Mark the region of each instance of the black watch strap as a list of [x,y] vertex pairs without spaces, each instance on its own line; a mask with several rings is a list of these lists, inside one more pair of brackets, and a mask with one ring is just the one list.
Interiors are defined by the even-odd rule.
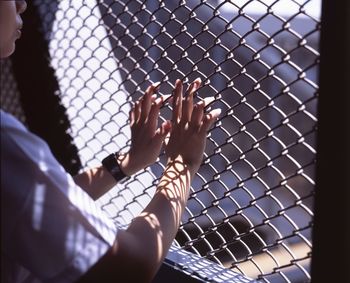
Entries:
[[102,160],[102,164],[106,169],[114,178],[118,183],[123,183],[129,179],[130,177],[125,174],[122,171],[119,164],[117,160],[119,155],[118,153],[114,153],[107,156],[107,157]]

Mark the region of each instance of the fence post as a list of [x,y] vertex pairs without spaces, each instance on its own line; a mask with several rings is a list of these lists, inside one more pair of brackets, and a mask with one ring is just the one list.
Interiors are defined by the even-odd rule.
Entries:
[[313,235],[312,282],[348,282],[349,274],[349,243],[350,239],[349,228],[349,192],[350,188],[349,175],[350,171],[349,166],[350,161],[349,154],[349,97],[350,93],[349,82],[349,32],[349,1],[338,1],[324,0],[322,10],[320,78],[320,89],[318,115],[319,122],[318,129],[317,164],[315,202],[315,211]]

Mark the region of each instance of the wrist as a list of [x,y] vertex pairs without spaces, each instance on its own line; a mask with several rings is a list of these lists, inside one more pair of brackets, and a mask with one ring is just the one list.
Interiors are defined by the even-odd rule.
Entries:
[[182,157],[178,157],[173,159],[169,159],[165,168],[163,174],[157,187],[157,192],[163,193],[167,198],[170,196],[172,200],[177,200],[184,206],[189,196],[191,183],[193,178],[193,173],[187,165],[183,162]]
[[112,175],[116,182],[124,183],[125,181],[129,179],[130,175],[129,175],[124,171],[123,170],[120,164],[120,160],[124,159],[122,155],[118,153],[114,153],[107,156],[107,157],[102,160],[102,164],[105,169]]
[[135,173],[139,171],[139,169],[138,169],[134,166],[133,165],[131,161],[132,160],[130,157],[130,153],[123,153],[125,154],[120,154],[117,159],[118,162],[121,169],[125,174],[125,175],[130,176],[134,175]]
[[185,172],[189,174],[190,178],[191,181],[198,170],[200,165],[197,165],[193,163],[189,162],[184,159],[182,155],[179,155],[175,157],[169,157],[167,161],[167,165],[166,168],[170,167],[174,167],[177,171],[181,172]]

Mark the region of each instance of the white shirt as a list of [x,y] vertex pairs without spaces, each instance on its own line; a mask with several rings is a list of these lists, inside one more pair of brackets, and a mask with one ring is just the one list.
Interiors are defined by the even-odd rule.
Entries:
[[113,222],[98,208],[93,200],[79,187],[75,184],[72,178],[55,159],[46,143],[41,139],[27,130],[18,120],[1,110],[1,230],[2,282],[74,282],[102,257],[112,245],[115,239],[117,230]]

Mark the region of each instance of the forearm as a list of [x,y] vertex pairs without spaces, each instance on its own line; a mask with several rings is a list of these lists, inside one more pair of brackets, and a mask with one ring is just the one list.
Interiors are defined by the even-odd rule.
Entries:
[[84,172],[73,177],[75,183],[79,186],[85,191],[95,200],[97,199],[107,192],[116,185],[116,182],[112,175],[102,166],[96,168],[90,169]]
[[[85,191],[95,200],[96,200],[106,193],[115,186],[117,182],[104,166],[100,166],[86,171],[80,174],[73,177],[75,183],[81,187]],[[127,176],[131,176],[141,169],[131,163],[130,160],[129,154],[120,154],[118,157],[118,161],[121,171]]]
[[[221,112],[216,109],[205,115],[204,110],[206,103],[201,102],[193,106],[193,95],[200,85],[200,78],[193,83],[189,87],[189,94],[183,99],[183,86],[180,80],[176,81],[173,100],[173,113],[172,122],[168,128],[163,127],[152,136],[156,128],[156,123],[145,122],[147,117],[151,117],[151,121],[155,122],[158,118],[159,112],[157,103],[152,104],[152,92],[147,92],[143,100],[137,103],[130,116],[133,134],[133,146],[139,150],[132,157],[143,155],[152,151],[146,150],[150,145],[156,145],[153,153],[157,152],[159,147],[171,128],[171,134],[164,150],[170,160],[165,169],[154,196],[141,215],[135,218],[126,230],[119,230],[114,244],[111,248],[86,275],[78,282],[114,282],[112,278],[118,278],[125,282],[151,282],[168,251],[170,246],[176,235],[189,193],[190,184],[201,163],[205,146],[207,132]],[[144,147],[144,139],[148,136],[157,137],[148,139],[148,146]],[[124,163],[138,169],[132,162],[126,159]],[[148,158],[146,164],[155,158]],[[151,127],[146,131],[147,126]]]
[[157,189],[155,196],[141,214],[138,218],[137,216],[126,231],[139,238],[140,247],[139,254],[149,266],[150,278],[155,274],[167,253],[171,244],[174,239],[178,229],[183,211],[187,202],[192,175],[191,170],[183,164],[182,160],[176,160],[168,163]]

